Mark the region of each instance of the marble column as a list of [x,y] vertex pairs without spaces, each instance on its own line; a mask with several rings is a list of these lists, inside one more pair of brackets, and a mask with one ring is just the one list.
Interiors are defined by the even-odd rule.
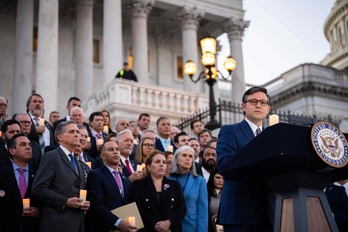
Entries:
[[12,102],[10,102],[12,109],[12,114],[14,113],[23,112],[26,108],[26,102],[28,98],[31,94],[32,88],[32,76],[33,54],[33,32],[34,10],[34,0],[17,0],[16,27],[16,34],[15,55],[14,70],[12,94]]
[[148,83],[148,71],[149,73],[148,66],[148,45],[147,22],[147,18],[152,8],[152,2],[154,1],[148,0],[132,0],[131,6],[132,20],[132,43],[133,65],[133,70],[137,77],[139,82],[146,84]]
[[[177,11],[176,16],[176,20],[180,22],[182,30],[182,41],[183,63],[185,64],[187,60],[192,60],[197,66],[197,72],[193,78],[197,77],[200,71],[200,60],[198,56],[198,50],[199,42],[197,38],[197,29],[199,22],[202,18],[204,14],[203,11],[199,11],[196,7],[191,8],[186,6],[184,6]],[[199,92],[201,86],[199,83],[195,84],[190,79],[185,73],[184,76],[184,89],[193,92]]]
[[104,87],[110,81],[114,78],[118,71],[123,67],[122,65],[124,61],[123,53],[122,28],[122,9],[121,0],[104,0],[104,5],[103,28],[103,55]]
[[241,103],[242,97],[246,89],[246,86],[244,76],[243,52],[242,49],[242,38],[244,34],[244,30],[248,27],[250,22],[242,19],[236,19],[231,17],[225,24],[224,26],[229,38],[231,53],[232,57],[236,60],[237,65],[235,69],[232,74],[232,97],[231,101],[237,103]]
[[57,109],[57,101],[58,79],[58,18],[59,0],[40,0],[39,5],[38,32],[38,39],[37,64],[36,85],[35,92],[41,94],[44,100],[45,104],[45,108],[46,116],[52,111]]
[[88,96],[93,93],[93,54],[93,0],[78,0],[77,4],[76,33],[76,66],[75,89],[75,95],[80,98],[82,102],[86,102]]
[[175,71],[175,67],[169,69],[167,65],[172,66],[173,55],[171,51],[171,47],[173,43],[173,34],[164,28],[160,27],[156,27],[154,31],[154,36],[157,48],[157,74],[158,80],[155,82],[160,86],[172,87],[173,79],[173,73],[177,73]]

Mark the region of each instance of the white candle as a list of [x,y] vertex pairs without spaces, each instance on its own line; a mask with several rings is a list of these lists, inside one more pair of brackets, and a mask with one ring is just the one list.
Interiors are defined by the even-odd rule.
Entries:
[[136,144],[134,145],[138,144],[137,140],[135,138],[133,141],[133,144]]
[[91,169],[91,162],[85,162],[87,166]]
[[91,138],[89,136],[87,139],[87,142],[90,142]]
[[142,171],[143,170],[142,167],[143,169],[142,165],[137,165],[137,167],[136,171]]
[[279,116],[277,114],[273,114],[269,116],[269,125],[271,126],[279,123]]
[[2,137],[2,131],[0,131],[0,137]]
[[174,146],[170,145],[167,147],[167,151],[173,152],[173,147]]
[[87,192],[87,190],[80,189],[82,190],[80,190],[80,194],[79,198],[83,199],[83,204],[86,200]]
[[104,127],[103,125],[103,133],[108,134],[109,130],[109,128],[106,124]]
[[131,226],[135,226],[135,217],[128,217],[128,222]]
[[44,125],[45,120],[42,118],[39,119],[39,123],[40,127],[42,125]]
[[30,206],[30,198],[23,198],[22,201],[23,205],[23,209],[29,208]]
[[103,145],[103,139],[98,139],[97,141],[97,145]]

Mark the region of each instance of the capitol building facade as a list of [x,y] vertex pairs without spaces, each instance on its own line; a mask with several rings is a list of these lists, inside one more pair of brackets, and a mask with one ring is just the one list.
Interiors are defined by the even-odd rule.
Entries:
[[[234,71],[232,80],[226,82],[220,81],[214,86],[216,98],[239,103],[245,89],[242,41],[249,24],[244,18],[243,0],[71,0],[5,0],[0,2],[0,50],[2,55],[0,59],[0,94],[9,99],[9,114],[24,111],[27,98],[33,92],[41,94],[45,101],[46,118],[52,110],[57,110],[63,115],[67,114],[65,107],[68,99],[73,96],[81,97],[87,117],[93,111],[106,109],[110,111],[113,124],[121,117],[132,121],[141,113],[146,112],[153,116],[153,122],[161,115],[168,116],[175,122],[207,107],[209,102],[208,87],[204,82],[193,83],[183,72],[183,66],[188,59],[193,60],[199,70],[203,69],[200,59],[201,55],[199,41],[207,31],[215,38],[227,32],[231,54],[237,62],[237,67]],[[284,73],[270,82],[263,85],[269,89],[272,100],[272,108],[321,118],[329,116],[338,122],[342,131],[348,132],[348,0],[337,0],[334,5],[324,25],[324,32],[331,47],[331,52],[318,64],[302,64]],[[123,62],[128,62],[138,77],[138,82],[115,79],[115,75],[122,67]]]

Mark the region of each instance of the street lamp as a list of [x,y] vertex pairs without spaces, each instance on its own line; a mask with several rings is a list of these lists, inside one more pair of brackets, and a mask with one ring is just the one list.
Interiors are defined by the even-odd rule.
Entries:
[[215,119],[217,109],[215,100],[214,95],[214,91],[213,87],[217,80],[219,76],[226,80],[231,76],[232,72],[236,67],[236,61],[231,57],[233,56],[228,56],[224,63],[224,67],[225,67],[229,74],[226,78],[215,66],[216,60],[216,39],[208,34],[200,40],[200,44],[202,52],[202,56],[201,61],[205,68],[198,76],[196,80],[192,77],[197,71],[197,67],[192,60],[187,60],[184,66],[184,71],[190,78],[196,84],[200,79],[205,80],[209,87],[209,99],[210,121],[204,126],[208,129],[211,130],[221,127],[220,123]]

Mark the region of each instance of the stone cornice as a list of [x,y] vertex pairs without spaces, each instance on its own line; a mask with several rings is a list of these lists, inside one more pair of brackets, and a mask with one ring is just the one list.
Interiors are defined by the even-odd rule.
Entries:
[[332,99],[338,99],[345,102],[348,97],[348,88],[344,86],[330,85],[313,81],[304,81],[290,88],[284,88],[278,95],[271,96],[272,100],[272,107],[277,108],[288,103],[292,102],[296,99],[298,99],[309,96],[325,96]]

